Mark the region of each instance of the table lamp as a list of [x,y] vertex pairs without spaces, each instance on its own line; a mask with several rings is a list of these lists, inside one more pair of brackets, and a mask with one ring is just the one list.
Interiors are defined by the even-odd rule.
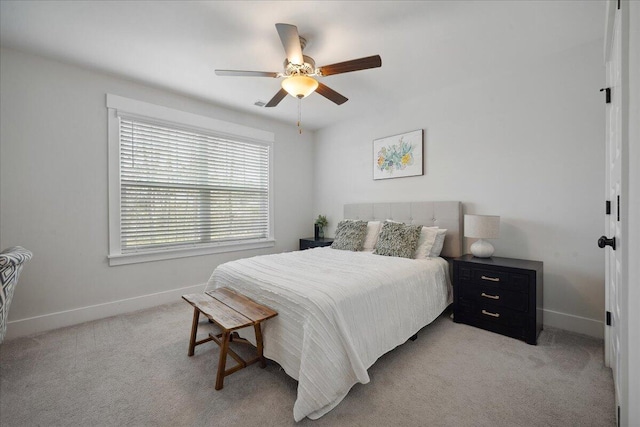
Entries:
[[494,248],[492,244],[482,239],[490,239],[499,237],[500,216],[478,215],[464,215],[464,236],[467,237],[480,239],[471,245],[470,249],[472,254],[476,257],[485,258],[491,257],[494,252]]

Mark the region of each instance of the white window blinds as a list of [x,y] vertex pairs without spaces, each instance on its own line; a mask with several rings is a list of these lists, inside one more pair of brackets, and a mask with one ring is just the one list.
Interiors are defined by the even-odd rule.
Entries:
[[122,253],[230,242],[254,241],[269,238],[270,213],[269,204],[269,145],[222,138],[198,131],[120,115],[120,243]]

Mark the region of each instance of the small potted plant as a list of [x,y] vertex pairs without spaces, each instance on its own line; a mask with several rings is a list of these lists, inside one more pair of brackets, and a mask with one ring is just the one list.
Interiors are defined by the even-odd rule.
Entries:
[[316,240],[319,239],[323,239],[324,237],[324,228],[328,225],[328,221],[325,215],[319,215],[317,219],[315,221],[315,230],[314,237]]

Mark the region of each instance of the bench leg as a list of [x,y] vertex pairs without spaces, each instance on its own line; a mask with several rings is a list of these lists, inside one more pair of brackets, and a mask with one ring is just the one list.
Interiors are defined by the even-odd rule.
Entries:
[[193,356],[194,354],[194,349],[196,345],[196,336],[198,327],[199,317],[200,312],[199,309],[194,307],[194,312],[192,324],[190,340],[188,352],[188,356]]
[[230,337],[230,331],[224,331],[221,338],[220,353],[217,375],[216,380],[215,390],[219,390],[223,388],[223,382],[225,374],[226,360]]
[[263,355],[263,345],[261,329],[261,323],[258,323],[254,325],[256,340],[256,342],[257,354],[260,360],[260,364],[261,368],[265,368],[266,364],[265,359]]

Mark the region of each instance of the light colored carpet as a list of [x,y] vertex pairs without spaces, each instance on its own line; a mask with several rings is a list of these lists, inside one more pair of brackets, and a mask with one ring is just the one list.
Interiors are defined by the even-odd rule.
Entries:
[[[198,346],[194,357],[186,357],[192,312],[191,306],[183,302],[4,342],[0,349],[0,422],[1,426],[295,426],[292,413],[297,383],[271,361],[264,370],[253,365],[226,378],[223,390],[215,391],[214,386],[218,349],[214,342]],[[296,425],[342,426],[614,426],[615,416],[611,371],[603,366],[603,341],[552,329],[544,330],[536,346],[454,322],[445,314],[420,332],[417,341],[409,341],[379,359],[369,371],[371,383],[356,385],[338,407],[317,421],[306,419]],[[201,335],[214,326],[201,322]]]

